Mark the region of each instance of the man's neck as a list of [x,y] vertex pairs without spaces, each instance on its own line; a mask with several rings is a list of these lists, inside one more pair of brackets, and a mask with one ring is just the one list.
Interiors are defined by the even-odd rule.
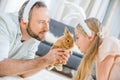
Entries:
[[21,31],[21,36],[22,34],[21,42],[23,42],[32,38],[32,37],[29,36],[26,30],[26,28],[25,30],[22,26],[20,27]]

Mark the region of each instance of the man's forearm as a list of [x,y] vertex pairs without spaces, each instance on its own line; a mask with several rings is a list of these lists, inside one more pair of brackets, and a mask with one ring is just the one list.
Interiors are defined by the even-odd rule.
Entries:
[[36,69],[36,70],[40,69],[38,70],[45,68],[47,65],[46,61],[42,56],[41,58],[40,57],[30,60],[22,60],[8,59],[5,60],[0,62],[0,76],[5,76],[18,75],[25,74],[31,71]]
[[20,77],[25,78],[35,74],[36,73],[40,71],[39,67],[38,69],[34,69],[23,74],[19,75]]

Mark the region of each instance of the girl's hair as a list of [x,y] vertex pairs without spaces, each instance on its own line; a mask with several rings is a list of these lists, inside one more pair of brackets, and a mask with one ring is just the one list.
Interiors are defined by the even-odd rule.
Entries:
[[[95,37],[93,43],[92,41],[91,45],[85,54],[79,66],[76,74],[73,78],[73,80],[87,80],[88,76],[90,75],[91,69],[95,59],[98,54],[98,50],[100,43],[101,45],[102,40],[100,36],[101,26],[101,24],[99,20],[95,18],[89,18],[85,20],[85,21],[89,28],[94,34],[95,32]],[[80,24],[78,24],[76,28],[77,29],[78,29],[80,33],[86,36],[87,36],[87,35]]]

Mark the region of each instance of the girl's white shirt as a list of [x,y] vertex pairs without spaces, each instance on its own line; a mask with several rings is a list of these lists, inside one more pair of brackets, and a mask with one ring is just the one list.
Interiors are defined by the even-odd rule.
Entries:
[[[99,49],[98,53],[99,51],[97,59],[97,63],[96,67],[98,68],[99,64],[108,56],[111,55],[115,56],[116,55],[120,55],[120,40],[116,38],[112,37],[108,37],[104,38],[102,43],[99,48]],[[109,71],[110,76],[109,74],[109,80],[120,80],[120,75],[119,77],[120,71],[120,58],[118,58],[118,59],[113,62],[113,64],[111,61],[112,66],[113,65],[111,69],[111,71]],[[95,70],[98,71],[98,70],[99,69]],[[100,71],[103,72],[105,71]]]
[[112,37],[106,37],[105,39],[104,37],[102,44],[100,45],[98,53],[99,53],[98,56],[100,62],[104,60],[108,55],[120,55],[120,40],[116,38]]

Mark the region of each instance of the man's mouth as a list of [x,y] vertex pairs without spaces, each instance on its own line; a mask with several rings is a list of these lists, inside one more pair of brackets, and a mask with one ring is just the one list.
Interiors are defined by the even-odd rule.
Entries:
[[39,32],[38,36],[40,34],[45,35],[46,33],[46,31],[41,31],[43,32]]

